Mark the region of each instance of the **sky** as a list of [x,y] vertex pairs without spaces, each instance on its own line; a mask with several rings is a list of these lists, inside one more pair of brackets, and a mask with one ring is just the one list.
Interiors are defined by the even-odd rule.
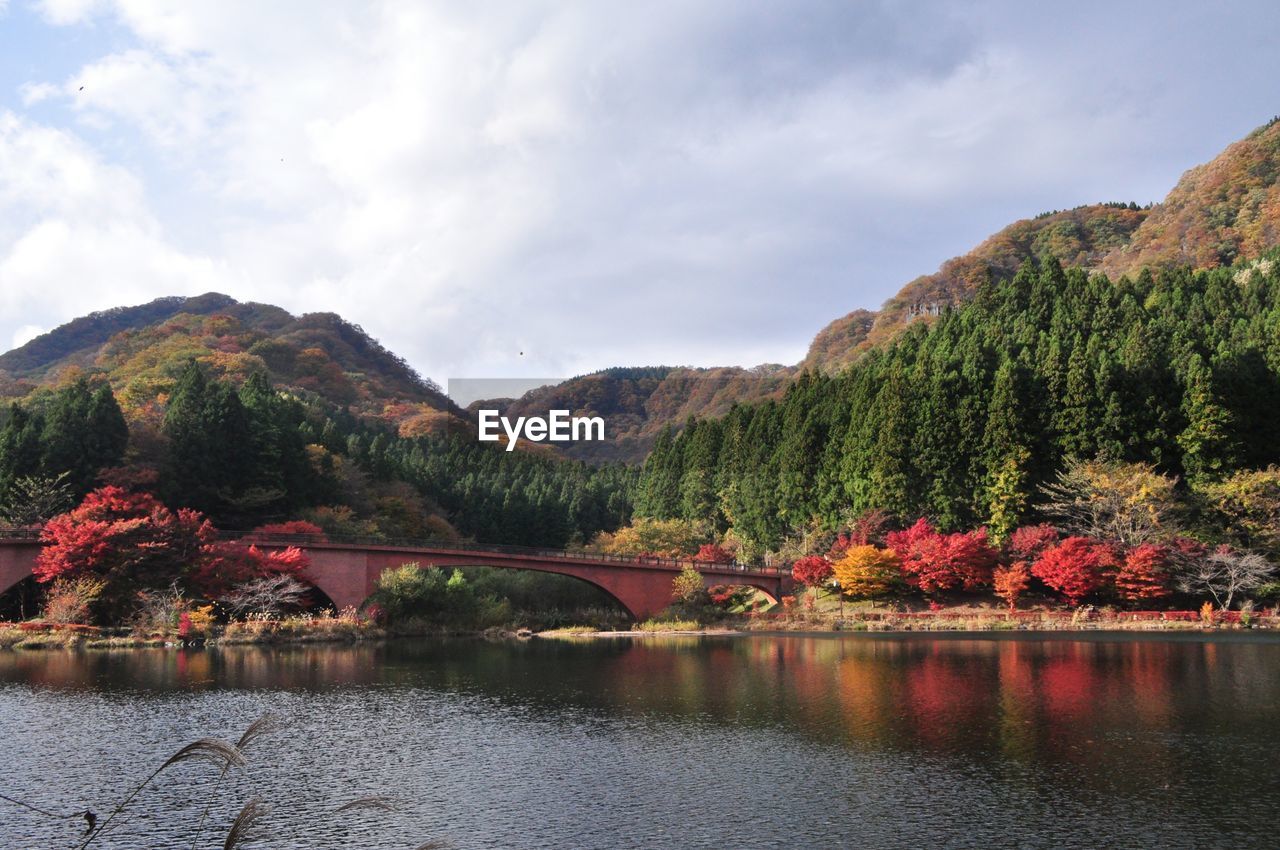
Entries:
[[607,366],[796,363],[824,324],[856,308],[875,308],[908,282],[1020,217],[1102,200],[1158,202],[1185,171],[1280,112],[1279,5],[1269,2],[1075,2],[1070,4],[725,0],[622,2],[171,2],[155,0],[0,0],[0,350],[93,310],[214,291],[303,312],[337,311],[435,380],[580,374]]

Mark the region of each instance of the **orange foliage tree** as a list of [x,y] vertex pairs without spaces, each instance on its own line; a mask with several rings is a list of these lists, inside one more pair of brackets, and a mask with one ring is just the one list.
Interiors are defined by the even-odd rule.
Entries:
[[1018,599],[1025,592],[1029,585],[1031,576],[1026,562],[1017,562],[1008,566],[996,568],[993,576],[994,592],[1007,603],[1011,611],[1016,609]]
[[1170,577],[1169,573],[1170,553],[1166,547],[1156,544],[1146,543],[1133,548],[1127,553],[1114,581],[1118,594],[1127,601],[1134,602],[1158,599],[1170,595]]
[[886,594],[901,582],[901,561],[894,551],[867,544],[848,547],[841,559],[833,563],[832,570],[841,590],[846,595],[856,597],[872,597]]

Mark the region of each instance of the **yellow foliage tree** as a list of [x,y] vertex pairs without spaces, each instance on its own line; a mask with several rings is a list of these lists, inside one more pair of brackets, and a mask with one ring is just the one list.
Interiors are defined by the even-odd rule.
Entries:
[[1040,488],[1049,499],[1042,507],[1045,513],[1058,517],[1068,530],[1082,536],[1118,541],[1129,547],[1174,536],[1180,529],[1176,479],[1160,474],[1151,463],[1127,463],[1100,459],[1089,461],[1071,460],[1053,483]]
[[625,527],[612,534],[600,534],[593,542],[591,548],[610,554],[621,555],[634,555],[647,554],[673,558],[687,557],[697,552],[700,544],[706,542],[706,532],[697,524],[681,520],[657,520],[637,518],[631,526]]
[[860,545],[849,548],[841,559],[833,564],[834,577],[843,593],[852,597],[872,597],[882,595],[894,588],[901,580],[900,560],[895,552],[870,545]]
[[700,573],[694,567],[687,566],[673,579],[672,588],[672,599],[677,602],[692,602],[704,589],[704,582]]

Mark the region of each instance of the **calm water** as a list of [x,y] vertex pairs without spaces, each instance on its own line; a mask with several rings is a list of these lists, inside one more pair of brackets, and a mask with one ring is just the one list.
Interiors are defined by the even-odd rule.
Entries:
[[[105,810],[182,744],[206,734],[233,738],[268,709],[290,718],[288,729],[258,743],[247,768],[218,785],[215,768],[180,764],[140,799],[130,821],[92,847],[188,847],[200,806],[212,799],[211,830],[202,846],[219,846],[236,808],[256,793],[272,805],[250,848],[411,848],[432,837],[462,848],[1049,847],[1280,847],[1275,815],[1280,799],[1280,642],[1244,639],[1085,639],[752,636],[573,642],[438,641],[382,647],[0,654],[0,792],[60,811]],[[76,823],[46,820],[0,801],[0,848],[75,846]],[[333,812],[339,805],[367,793],[394,796],[398,810]]]

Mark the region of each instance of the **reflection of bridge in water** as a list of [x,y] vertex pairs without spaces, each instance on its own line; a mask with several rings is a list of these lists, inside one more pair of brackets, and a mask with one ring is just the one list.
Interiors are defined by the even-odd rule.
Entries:
[[[671,602],[672,580],[684,566],[692,565],[700,571],[706,585],[743,585],[761,590],[775,601],[792,587],[790,572],[774,568],[737,564],[713,564],[654,557],[609,555],[559,550],[432,540],[378,540],[367,538],[252,533],[223,535],[268,550],[293,546],[306,551],[311,563],[306,577],[338,607],[359,606],[372,593],[382,572],[411,562],[438,567],[488,567],[534,571],[571,576],[597,586],[617,600],[634,617],[642,620],[662,610]],[[18,531],[0,535],[0,594],[30,576],[40,545],[36,532]]]

